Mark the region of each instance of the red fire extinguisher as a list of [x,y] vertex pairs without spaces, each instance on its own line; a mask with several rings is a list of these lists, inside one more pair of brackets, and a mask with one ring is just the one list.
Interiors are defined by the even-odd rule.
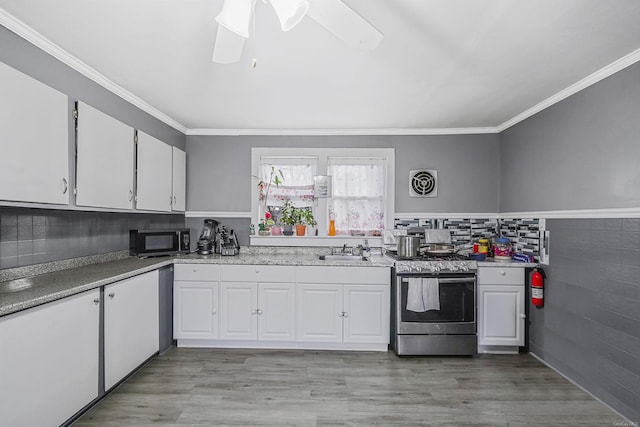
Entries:
[[531,301],[533,305],[539,308],[542,308],[544,304],[544,279],[545,277],[544,270],[536,266],[533,271],[531,277]]

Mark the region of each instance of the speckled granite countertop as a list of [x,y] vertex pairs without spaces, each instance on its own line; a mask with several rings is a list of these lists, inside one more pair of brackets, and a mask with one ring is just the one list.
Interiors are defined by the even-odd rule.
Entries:
[[372,255],[369,261],[320,261],[317,253],[313,253],[307,249],[288,253],[278,250],[271,253],[265,250],[246,250],[235,256],[227,256],[215,255],[203,256],[195,254],[184,256],[141,259],[120,253],[97,256],[24,267],[10,271],[0,271],[0,317],[60,299],[150,271],[167,265],[183,263],[282,265],[356,266],[377,267],[389,267],[393,265],[389,259],[380,255]]

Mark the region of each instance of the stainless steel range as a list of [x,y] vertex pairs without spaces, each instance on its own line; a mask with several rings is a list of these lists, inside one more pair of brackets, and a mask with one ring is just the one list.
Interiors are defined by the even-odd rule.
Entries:
[[477,262],[455,255],[435,256],[420,256],[413,258],[401,258],[393,251],[389,251],[385,254],[394,260],[391,300],[391,344],[398,355],[474,355],[477,351],[476,318],[476,280]]

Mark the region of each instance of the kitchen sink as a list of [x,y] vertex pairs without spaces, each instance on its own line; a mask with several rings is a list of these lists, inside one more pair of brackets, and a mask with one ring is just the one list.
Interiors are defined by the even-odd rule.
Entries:
[[320,255],[319,258],[320,260],[331,261],[368,261],[368,258],[359,255],[345,254],[332,254],[330,255]]

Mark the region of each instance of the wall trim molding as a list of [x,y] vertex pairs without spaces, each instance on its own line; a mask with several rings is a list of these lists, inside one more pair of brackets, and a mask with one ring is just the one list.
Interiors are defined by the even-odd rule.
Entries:
[[394,218],[403,220],[404,219],[418,219],[422,218],[437,219],[457,218],[484,219],[498,219],[498,214],[494,212],[492,213],[453,213],[431,212],[419,212],[413,213],[409,212],[407,213],[395,213]]
[[470,127],[466,128],[389,128],[367,129],[189,129],[186,134],[190,136],[290,136],[359,136],[398,135],[444,135],[467,134],[495,134],[499,132],[496,127]]
[[229,211],[185,211],[185,217],[190,218],[246,218],[251,219],[252,213],[249,211],[239,211],[235,212]]
[[498,214],[498,218],[530,218],[553,219],[572,218],[570,219],[595,218],[636,218],[640,217],[640,207],[634,208],[618,208],[596,209],[557,210],[520,212],[502,212]]
[[[458,218],[481,219],[501,219],[524,218],[554,219],[611,218],[640,218],[640,207],[635,208],[619,208],[597,209],[532,211],[489,213],[466,213],[454,212],[450,213],[434,212],[403,212],[394,214],[394,219],[410,219],[431,218],[435,219]],[[188,218],[251,218],[251,211],[187,211],[184,215]]]
[[104,88],[152,116],[186,135],[187,128],[169,116],[154,107],[129,91],[120,86],[95,69],[91,67],[48,39],[38,32],[1,8],[0,9],[0,24],[24,39]]
[[640,60],[640,49],[638,49],[604,67],[564,89],[549,97],[539,103],[501,124],[496,127],[498,134],[545,109],[606,78],[632,65]]

